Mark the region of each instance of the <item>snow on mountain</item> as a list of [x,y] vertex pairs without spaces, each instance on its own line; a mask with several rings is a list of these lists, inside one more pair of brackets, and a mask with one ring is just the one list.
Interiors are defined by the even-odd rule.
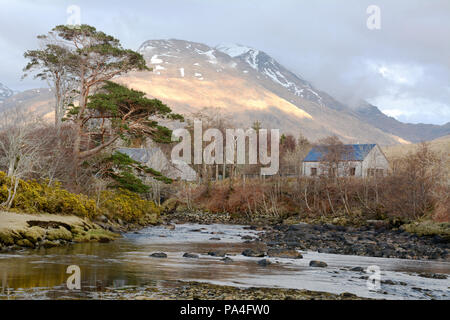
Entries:
[[307,82],[300,77],[291,72],[281,65],[275,60],[264,52],[249,47],[236,44],[221,44],[215,47],[216,49],[234,58],[236,58],[244,62],[253,69],[260,73],[271,80],[275,83],[285,88],[295,95],[319,104],[323,104],[323,98],[320,93],[313,88],[312,85]]
[[120,77],[119,82],[144,92],[150,97],[161,99],[177,112],[189,114],[216,107],[232,118],[236,125],[244,127],[250,125],[256,120],[274,128],[282,128],[282,131],[296,135],[300,133],[313,140],[330,135],[337,135],[349,143],[359,141],[371,142],[375,141],[385,144],[395,143],[395,138],[367,124],[362,123],[350,110],[325,93],[318,90],[311,84],[283,66],[263,51],[245,45],[223,44],[213,47],[200,43],[174,39],[145,41],[137,51],[143,55],[152,71],[135,73]]
[[14,94],[13,90],[10,89],[4,85],[0,83],[0,101],[4,100],[8,98]]
[[225,44],[220,44],[215,47],[218,50],[229,55],[231,57],[236,57],[246,53],[253,49],[249,47],[237,44],[223,43]]

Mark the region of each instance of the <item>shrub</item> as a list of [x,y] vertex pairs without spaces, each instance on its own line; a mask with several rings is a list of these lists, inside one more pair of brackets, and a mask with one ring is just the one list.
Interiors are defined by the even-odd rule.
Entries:
[[123,189],[112,191],[102,191],[100,199],[100,209],[103,213],[111,218],[120,219],[127,222],[143,222],[143,219],[147,219],[146,223],[151,223],[153,218],[155,224],[160,214],[160,208],[156,206],[154,202],[142,199],[136,194],[130,191]]
[[[115,220],[120,219],[126,222],[146,223],[157,223],[160,213],[160,209],[156,206],[154,202],[142,199],[139,195],[128,190],[122,189],[103,191],[100,196],[99,204],[97,206],[96,201],[83,194],[74,194],[62,188],[58,182],[49,187],[48,183],[40,183],[34,180],[30,181],[25,181],[21,180],[18,189],[17,194],[13,202],[12,209],[28,213],[42,213],[72,215],[91,219],[100,214],[103,214]],[[4,172],[0,172],[0,205],[7,199],[8,193],[6,183],[9,181]]]
[[[28,181],[20,180],[17,193],[11,208],[29,213],[41,213],[73,215],[83,217],[92,218],[98,214],[98,209],[94,201],[85,195],[71,193],[66,190],[61,188],[60,184],[56,183],[51,186],[45,183],[40,183],[34,180]],[[7,197],[7,188],[6,183],[8,179],[4,173],[0,171],[0,203],[4,202]]]

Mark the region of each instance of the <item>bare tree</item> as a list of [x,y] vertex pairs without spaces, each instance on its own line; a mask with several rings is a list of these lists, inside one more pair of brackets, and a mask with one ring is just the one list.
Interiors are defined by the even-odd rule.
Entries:
[[6,201],[0,205],[10,209],[16,195],[20,180],[25,178],[33,173],[39,161],[39,157],[44,141],[33,134],[39,125],[39,120],[27,117],[20,109],[17,109],[2,113],[0,124],[0,169],[5,170],[8,178],[8,196]]

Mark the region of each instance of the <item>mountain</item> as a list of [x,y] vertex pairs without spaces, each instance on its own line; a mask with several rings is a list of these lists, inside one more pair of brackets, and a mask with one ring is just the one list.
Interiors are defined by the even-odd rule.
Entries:
[[238,126],[249,127],[256,120],[261,121],[264,127],[280,128],[282,132],[297,135],[301,133],[312,141],[330,135],[336,135],[346,142],[375,142],[386,145],[406,142],[401,138],[383,131],[360,119],[354,112],[325,93],[318,90],[301,77],[293,73],[262,51],[242,46],[221,45],[212,47],[199,43],[173,39],[169,40],[152,40],[144,42],[138,50],[145,58],[149,66],[154,70],[149,72],[130,73],[115,80],[145,92],[151,97],[158,98],[180,113],[189,113],[199,111],[205,108],[219,108],[233,119]]
[[444,125],[422,124],[414,124],[401,122],[392,117],[390,117],[381,112],[377,107],[365,102],[360,105],[355,111],[360,119],[384,131],[403,138],[404,139],[415,143],[417,142],[433,140],[450,134],[450,121]]
[[[385,115],[375,107],[367,104],[358,109],[349,108],[326,93],[316,88],[301,76],[292,72],[262,51],[242,45],[224,44],[213,47],[204,44],[181,40],[147,40],[137,49],[143,55],[152,71],[129,73],[113,80],[132,88],[143,91],[150,97],[158,98],[171,107],[174,111],[188,115],[206,109],[206,112],[216,113],[215,107],[219,109],[239,127],[248,128],[256,121],[261,121],[263,126],[269,128],[279,128],[283,133],[302,134],[312,141],[331,135],[336,135],[348,143],[377,143],[384,145],[404,144],[431,139],[448,134],[449,124],[442,126],[405,124]],[[0,106],[0,110],[11,108],[18,105],[26,106],[49,119],[53,119],[53,96],[47,88],[27,91],[7,98]]]
[[227,54],[233,58],[237,58],[248,65],[252,68],[271,80],[275,83],[285,88],[292,93],[297,96],[320,105],[325,105],[334,109],[339,110],[345,109],[345,106],[327,94],[316,89],[308,82],[290,71],[264,52],[245,46],[233,44],[223,44],[216,46],[216,49]]
[[54,115],[53,111],[54,101],[54,97],[51,89],[45,88],[39,89],[32,89],[17,93],[1,101],[0,106],[0,112],[17,109],[21,109],[22,111],[34,115],[32,116],[40,117],[46,119],[53,120]]
[[10,89],[1,83],[0,84],[0,102],[8,98],[14,94],[13,90]]

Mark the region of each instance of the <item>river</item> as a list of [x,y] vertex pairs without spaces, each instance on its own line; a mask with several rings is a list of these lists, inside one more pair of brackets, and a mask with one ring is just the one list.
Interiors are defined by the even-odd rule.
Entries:
[[[427,261],[340,255],[312,252],[302,252],[304,259],[267,258],[272,264],[263,267],[257,263],[261,258],[244,257],[241,253],[244,249],[265,246],[260,243],[243,241],[242,236],[256,238],[259,232],[241,226],[231,225],[217,225],[184,224],[177,225],[173,231],[161,226],[145,228],[138,232],[124,234],[123,238],[110,243],[87,243],[55,248],[28,250],[0,254],[0,299],[49,299],[84,298],[107,299],[106,288],[133,288],[133,290],[150,286],[158,287],[164,282],[174,280],[208,282],[208,283],[244,287],[271,287],[314,290],[335,293],[350,292],[362,297],[381,299],[450,299],[450,279],[432,279],[418,276],[422,273],[450,274],[450,261]],[[69,265],[80,266],[82,290],[68,290],[65,282],[69,276],[66,272]],[[380,287],[369,286],[377,281],[368,283],[367,277],[378,278],[376,274],[365,272],[369,265],[373,269],[379,268]],[[208,251],[227,251],[232,261],[226,263],[219,257],[209,256]],[[321,260],[329,265],[325,268],[317,268],[309,267],[309,260]],[[148,257],[153,252],[165,252],[168,258]],[[185,252],[198,254],[199,258],[183,258]],[[350,271],[354,267],[362,267],[364,271]],[[127,298],[125,292],[123,298]]]

